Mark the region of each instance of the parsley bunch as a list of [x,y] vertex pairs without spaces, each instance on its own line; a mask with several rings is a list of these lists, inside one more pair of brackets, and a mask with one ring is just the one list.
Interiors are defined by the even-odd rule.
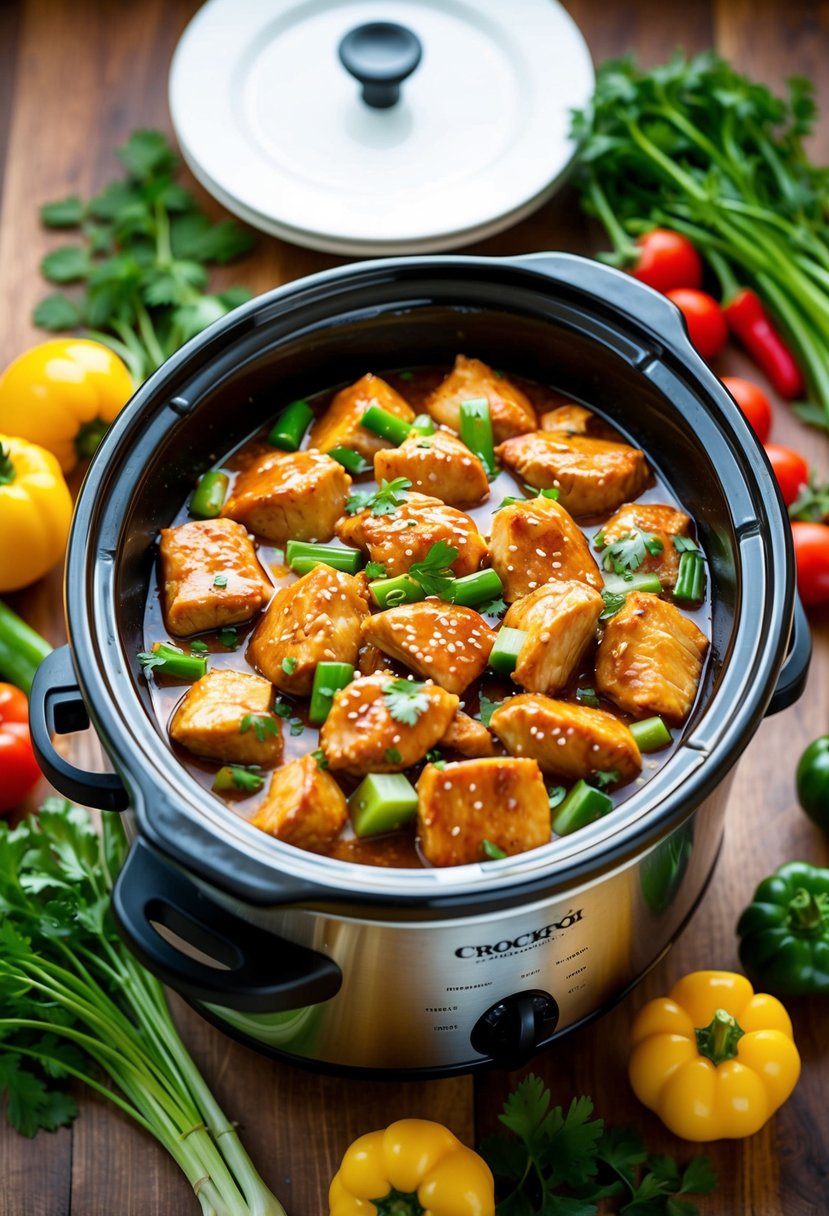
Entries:
[[250,297],[248,289],[238,287],[216,294],[207,293],[209,263],[223,264],[251,249],[252,237],[231,219],[214,224],[201,211],[192,193],[174,181],[179,160],[160,131],[138,130],[116,151],[127,177],[113,181],[86,203],[76,195],[41,207],[41,220],[48,228],[77,230],[82,241],[53,249],[40,263],[44,278],[57,285],[82,284],[83,292],[73,297],[60,290],[44,298],[34,310],[34,324],[51,331],[73,330],[84,325],[89,336],[110,346],[124,361],[138,384],[189,339]]
[[80,1080],[117,1105],[165,1147],[194,1187],[204,1216],[285,1216],[284,1210],[259,1177],[234,1128],[218,1105],[177,1033],[160,984],[136,962],[117,934],[110,913],[110,892],[126,853],[126,837],[117,815],[104,814],[102,836],[97,835],[87,812],[55,797],[13,831],[0,823],[0,1096],[5,1094],[7,1120],[25,1136],[71,1123],[77,1112],[72,1098],[63,1091],[68,1080]]
[[684,1196],[706,1193],[716,1187],[716,1178],[706,1157],[695,1158],[683,1171],[671,1157],[648,1154],[638,1134],[630,1128],[607,1128],[602,1119],[592,1119],[593,1105],[589,1097],[574,1098],[565,1114],[561,1106],[551,1107],[551,1094],[539,1078],[530,1073],[509,1097],[499,1118],[512,1135],[499,1134],[485,1141],[480,1149],[497,1179],[502,1197],[496,1208],[498,1216],[597,1216],[599,1200],[615,1199],[614,1210],[622,1216],[698,1216],[698,1208]]

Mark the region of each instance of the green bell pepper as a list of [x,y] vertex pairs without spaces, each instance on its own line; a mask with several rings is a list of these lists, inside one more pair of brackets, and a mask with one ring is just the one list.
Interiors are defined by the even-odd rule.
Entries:
[[829,832],[829,734],[816,739],[806,747],[799,760],[796,772],[796,788],[798,800],[805,813],[824,831]]
[[740,938],[739,954],[743,968],[755,987],[785,996],[820,994],[829,996],[829,871],[799,860],[784,865],[759,885],[749,906],[744,910],[737,924],[737,933]]

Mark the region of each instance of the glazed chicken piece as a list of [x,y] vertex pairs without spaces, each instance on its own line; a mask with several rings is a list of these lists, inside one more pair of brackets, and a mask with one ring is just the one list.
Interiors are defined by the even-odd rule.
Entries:
[[400,772],[423,759],[426,754],[443,736],[459,704],[459,698],[430,682],[423,684],[393,678],[385,672],[356,680],[335,694],[330,712],[320,731],[320,745],[330,768],[358,776],[373,773]]
[[223,517],[234,519],[251,531],[281,547],[290,539],[325,542],[332,538],[336,521],[345,509],[351,479],[339,463],[317,451],[262,453],[240,473],[222,510]]
[[232,764],[271,766],[278,764],[282,754],[281,719],[272,713],[273,688],[269,681],[251,673],[212,669],[192,685],[175,711],[169,729],[171,738],[195,755]]
[[606,546],[629,536],[637,530],[651,535],[662,543],[662,551],[652,554],[647,551],[636,572],[656,573],[665,589],[673,588],[677,579],[680,554],[673,542],[675,536],[689,537],[691,532],[691,518],[686,514],[668,505],[649,503],[626,503],[601,527],[601,535]]
[[524,482],[539,488],[558,488],[560,504],[574,516],[580,516],[607,513],[626,501],[637,497],[647,486],[650,476],[643,452],[626,444],[560,432],[537,431],[508,440],[496,448],[496,457]]
[[325,453],[337,447],[346,447],[358,452],[365,460],[372,461],[378,451],[392,446],[389,442],[362,426],[359,421],[370,406],[375,405],[409,422],[414,420],[415,414],[404,398],[380,377],[368,373],[355,383],[337,393],[328,409],[312,426],[309,438],[309,446]]
[[434,496],[453,507],[466,508],[477,506],[489,496],[489,484],[486,472],[480,459],[451,431],[439,428],[431,436],[414,432],[398,447],[387,448],[376,454],[374,463],[375,479],[389,481],[401,476],[409,479],[414,490]]
[[493,740],[488,729],[480,722],[458,709],[444,734],[438,742],[438,747],[456,751],[467,757],[476,758],[494,755],[495,750]]
[[539,424],[542,431],[557,431],[569,435],[587,435],[595,423],[595,417],[589,409],[575,403],[566,403],[539,416]]
[[694,702],[709,641],[701,630],[674,605],[652,594],[633,592],[628,595],[622,609],[609,619],[598,650],[596,668],[596,689],[632,715],[658,714],[675,723],[680,723],[686,718]]
[[605,603],[600,593],[583,582],[552,580],[511,605],[503,620],[503,626],[527,631],[528,636],[521,647],[512,680],[529,691],[552,694],[566,685],[595,635],[596,626]]
[[526,758],[497,757],[462,761],[439,768],[432,764],[426,766],[417,784],[419,840],[423,854],[433,866],[459,865],[488,860],[482,844],[487,841],[508,855],[515,855],[548,843],[551,837],[549,799],[541,773],[535,761]]
[[372,644],[422,677],[430,679],[452,693],[460,694],[484,672],[496,635],[480,614],[470,608],[451,604],[435,599],[429,599],[418,603],[404,604],[373,615],[364,620],[361,628],[362,640]]
[[488,402],[492,421],[494,439],[498,443],[509,438],[536,429],[537,421],[533,406],[525,394],[504,377],[496,375],[492,369],[478,359],[470,359],[458,354],[452,371],[427,399],[424,407],[439,424],[447,426],[457,432],[460,428],[460,406],[463,401],[485,398]]
[[617,772],[622,783],[633,779],[641,769],[641,756],[635,740],[627,726],[607,711],[561,701],[538,694],[521,694],[512,698],[493,713],[490,722],[491,728],[511,754],[532,757],[544,771],[570,779],[587,778],[598,772]]
[[246,654],[247,659],[283,692],[303,696],[310,695],[316,666],[320,661],[339,661],[355,665],[360,643],[360,625],[368,614],[364,581],[321,564],[293,583],[278,591],[252,635]]
[[274,590],[259,562],[253,545],[244,527],[231,520],[216,519],[190,522],[175,527],[161,530],[160,558],[164,619],[168,630],[173,636],[182,637],[247,621],[267,603]]
[[552,579],[564,581],[577,580],[599,591],[604,586],[603,578],[583,534],[567,511],[554,500],[537,497],[501,508],[493,517],[489,546],[490,559],[504,586],[502,596],[508,603],[527,595]]
[[319,768],[314,757],[308,754],[286,764],[274,773],[266,798],[251,821],[254,826],[291,845],[312,851],[323,849],[337,837],[348,819],[348,808],[345,796],[333,777]]
[[423,561],[435,543],[443,540],[458,550],[458,555],[451,567],[457,577],[476,572],[486,552],[486,544],[470,517],[436,498],[409,492],[391,514],[373,515],[370,508],[340,519],[336,527],[336,536],[346,544],[358,547],[374,561],[382,563],[389,578],[404,573],[413,564]]

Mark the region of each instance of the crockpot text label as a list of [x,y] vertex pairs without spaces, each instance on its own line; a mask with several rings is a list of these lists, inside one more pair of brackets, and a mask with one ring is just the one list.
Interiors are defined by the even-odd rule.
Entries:
[[555,933],[567,929],[582,920],[583,909],[569,912],[562,920],[550,923],[541,928],[520,935],[513,939],[505,939],[493,944],[473,945],[461,947],[454,952],[457,957],[463,959],[481,958],[491,956],[501,956],[518,950],[522,950],[547,940]]

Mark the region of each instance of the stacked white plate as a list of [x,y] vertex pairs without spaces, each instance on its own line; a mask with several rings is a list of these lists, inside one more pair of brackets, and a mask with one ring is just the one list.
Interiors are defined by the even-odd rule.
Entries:
[[[170,73],[170,108],[181,150],[193,173],[223,205],[253,226],[301,245],[330,252],[369,255],[439,252],[490,236],[531,213],[551,195],[562,180],[577,148],[569,135],[570,109],[587,105],[595,83],[590,55],[578,28],[556,0],[209,0],[190,23],[177,48]],[[360,83],[343,67],[338,50],[345,35],[364,24],[394,22],[415,34],[423,49],[419,64],[402,84],[399,101],[388,108],[375,108],[363,101]]]

